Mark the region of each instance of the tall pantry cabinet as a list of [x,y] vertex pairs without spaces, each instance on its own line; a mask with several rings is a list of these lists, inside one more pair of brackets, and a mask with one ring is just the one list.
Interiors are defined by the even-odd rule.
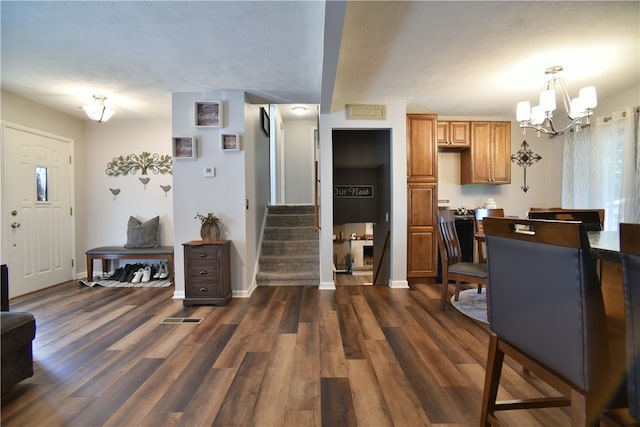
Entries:
[[407,171],[408,197],[407,272],[407,278],[432,277],[437,276],[437,246],[436,225],[437,193],[437,114],[407,114]]

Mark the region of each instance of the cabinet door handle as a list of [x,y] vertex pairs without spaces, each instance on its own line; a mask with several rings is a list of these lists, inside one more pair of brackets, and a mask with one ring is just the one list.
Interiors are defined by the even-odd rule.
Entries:
[[198,290],[201,292],[207,292],[208,290],[209,289],[203,287]]
[[208,274],[206,270],[202,270],[199,272],[199,275],[202,275],[200,276]]
[[207,254],[205,253],[200,253],[199,256],[201,258],[206,258],[207,256]]

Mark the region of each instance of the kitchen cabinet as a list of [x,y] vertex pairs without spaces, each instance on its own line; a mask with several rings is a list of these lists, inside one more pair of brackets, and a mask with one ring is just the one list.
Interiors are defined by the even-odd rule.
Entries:
[[408,114],[407,119],[407,178],[410,183],[423,182],[437,182],[437,151],[436,136],[437,116],[434,114]]
[[182,244],[184,248],[185,276],[185,298],[183,302],[183,306],[200,305],[225,305],[232,295],[230,279],[230,241],[220,241],[203,243],[199,241]]
[[507,184],[511,182],[511,123],[507,121],[471,121],[470,125],[471,131],[471,146],[469,150],[462,151],[460,156],[461,178],[461,184]]
[[407,278],[416,278],[435,277],[437,273],[437,246],[435,212],[437,205],[437,145],[436,138],[437,116],[433,114],[408,114],[407,119],[407,182],[408,186],[407,193],[408,204],[407,215]]
[[437,121],[437,141],[438,149],[445,150],[462,150],[470,148],[470,122],[466,121]]

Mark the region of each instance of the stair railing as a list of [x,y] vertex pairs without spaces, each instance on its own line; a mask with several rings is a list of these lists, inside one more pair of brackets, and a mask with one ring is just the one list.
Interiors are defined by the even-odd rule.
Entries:
[[373,284],[376,285],[377,281],[384,258],[386,254],[388,245],[389,245],[390,231],[387,231],[385,237],[382,253],[377,266],[376,271],[373,278]]

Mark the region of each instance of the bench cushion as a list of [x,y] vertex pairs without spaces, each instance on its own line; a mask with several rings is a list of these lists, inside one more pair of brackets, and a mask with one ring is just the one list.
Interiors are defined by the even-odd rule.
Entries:
[[121,246],[104,246],[91,249],[86,251],[86,255],[154,255],[173,254],[174,248],[173,246],[160,246],[153,248],[128,248]]

